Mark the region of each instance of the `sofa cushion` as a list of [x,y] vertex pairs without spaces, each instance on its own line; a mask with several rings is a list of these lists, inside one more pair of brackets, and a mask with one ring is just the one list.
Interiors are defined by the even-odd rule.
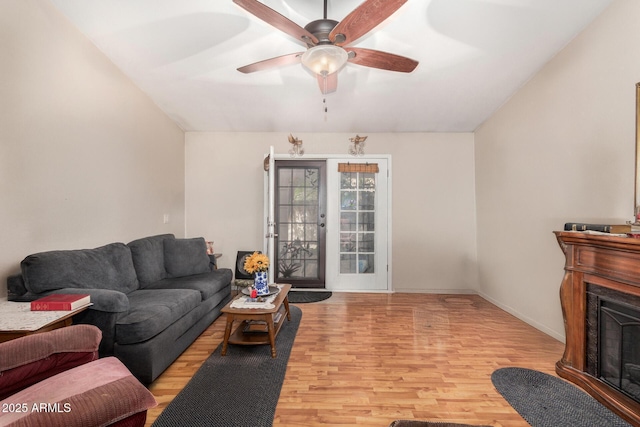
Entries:
[[163,234],[135,240],[127,244],[131,251],[133,262],[141,288],[145,288],[149,284],[163,279],[168,276],[165,268],[164,247],[164,240],[169,239],[175,239],[174,234]]
[[65,288],[97,288],[115,290],[128,293],[138,288],[138,282],[133,263],[130,249],[122,243],[114,243],[94,249],[72,250],[59,250],[39,253],[27,256],[21,263],[21,268],[26,288],[33,293],[38,293]]
[[79,365],[98,359],[98,347],[102,336],[101,332],[97,327],[90,325],[71,325],[71,326],[44,333],[34,334],[9,341],[0,344],[0,399],[4,399],[12,394],[51,376]]
[[168,239],[164,240],[165,266],[169,277],[179,277],[205,273],[211,271],[209,266],[210,260],[206,251],[206,243],[204,238],[193,238],[189,239]]
[[229,285],[232,278],[232,271],[226,268],[211,271],[206,273],[175,278],[169,278],[156,282],[146,289],[192,289],[200,292],[202,300],[206,300],[218,292],[225,287]]
[[130,308],[128,313],[122,314],[116,321],[115,341],[119,344],[131,344],[146,341],[161,332],[200,304],[201,298],[199,291],[188,289],[145,289],[135,291],[128,294]]
[[[0,403],[5,407],[25,407],[27,411],[0,412],[0,425],[8,425],[13,423],[17,425],[82,427],[91,425],[100,426],[109,425],[135,414],[146,411],[157,405],[155,398],[129,371],[116,357],[108,357],[88,363],[55,375],[5,399]],[[45,409],[37,410],[44,403],[50,404]]]

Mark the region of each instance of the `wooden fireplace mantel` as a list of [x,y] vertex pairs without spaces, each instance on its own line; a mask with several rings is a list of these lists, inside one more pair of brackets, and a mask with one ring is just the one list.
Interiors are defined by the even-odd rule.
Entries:
[[610,289],[630,295],[640,296],[640,239],[600,234],[555,231],[555,235],[566,258],[565,273],[560,290],[560,297],[563,314],[566,337],[565,350],[562,359],[556,363],[556,371],[558,375],[578,385],[595,398],[630,423],[640,426],[640,404],[587,372],[587,327],[586,323],[587,313],[587,283]]

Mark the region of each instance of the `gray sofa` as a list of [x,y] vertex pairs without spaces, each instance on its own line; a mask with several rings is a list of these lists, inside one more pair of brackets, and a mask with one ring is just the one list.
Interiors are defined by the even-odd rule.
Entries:
[[127,244],[113,243],[94,249],[51,251],[29,255],[21,263],[21,274],[8,277],[9,301],[30,301],[52,293],[85,293],[91,296],[92,307],[73,317],[74,323],[92,324],[100,328],[103,334],[100,350],[101,357],[114,355],[120,359],[141,382],[149,385],[219,316],[221,308],[230,300],[232,273],[231,269],[217,269],[215,263],[215,257],[207,255],[204,238],[178,239],[169,233],[135,240]]

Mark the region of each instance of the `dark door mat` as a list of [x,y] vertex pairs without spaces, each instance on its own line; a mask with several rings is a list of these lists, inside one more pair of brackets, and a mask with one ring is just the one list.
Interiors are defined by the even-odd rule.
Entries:
[[288,299],[290,303],[310,303],[322,301],[327,299],[332,296],[332,292],[326,291],[303,291],[291,290],[288,294]]

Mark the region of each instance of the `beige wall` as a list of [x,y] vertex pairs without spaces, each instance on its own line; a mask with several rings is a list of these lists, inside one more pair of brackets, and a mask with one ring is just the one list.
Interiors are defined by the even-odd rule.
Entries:
[[617,0],[590,26],[549,63],[520,91],[476,132],[476,170],[478,230],[479,276],[481,294],[551,335],[562,338],[564,331],[558,292],[563,275],[564,257],[552,233],[570,221],[623,223],[633,217],[635,83],[640,81],[640,56],[636,54],[640,39],[640,2],[633,0]]
[[[184,133],[171,121],[100,52],[46,1],[22,0],[3,0],[0,4],[0,218],[2,226],[2,243],[0,247],[0,278],[18,272],[20,261],[28,254],[44,250],[92,247],[116,241],[127,241],[150,234],[164,232],[184,233]],[[170,224],[163,224],[164,213],[169,214]],[[6,286],[0,285],[0,296],[6,295]]]
[[[392,158],[392,230],[393,238],[392,277],[394,290],[413,292],[465,292],[476,288],[476,263],[473,134],[394,133],[390,134],[367,134],[366,154],[390,154]],[[186,133],[186,206],[187,234],[202,235],[214,241],[215,251],[224,253],[220,261],[221,266],[233,267],[237,250],[262,249],[263,223],[263,158],[272,144],[277,154],[287,153],[290,147],[285,133]],[[306,153],[346,155],[351,134],[328,133],[300,134],[294,132],[295,136],[303,140]]]

